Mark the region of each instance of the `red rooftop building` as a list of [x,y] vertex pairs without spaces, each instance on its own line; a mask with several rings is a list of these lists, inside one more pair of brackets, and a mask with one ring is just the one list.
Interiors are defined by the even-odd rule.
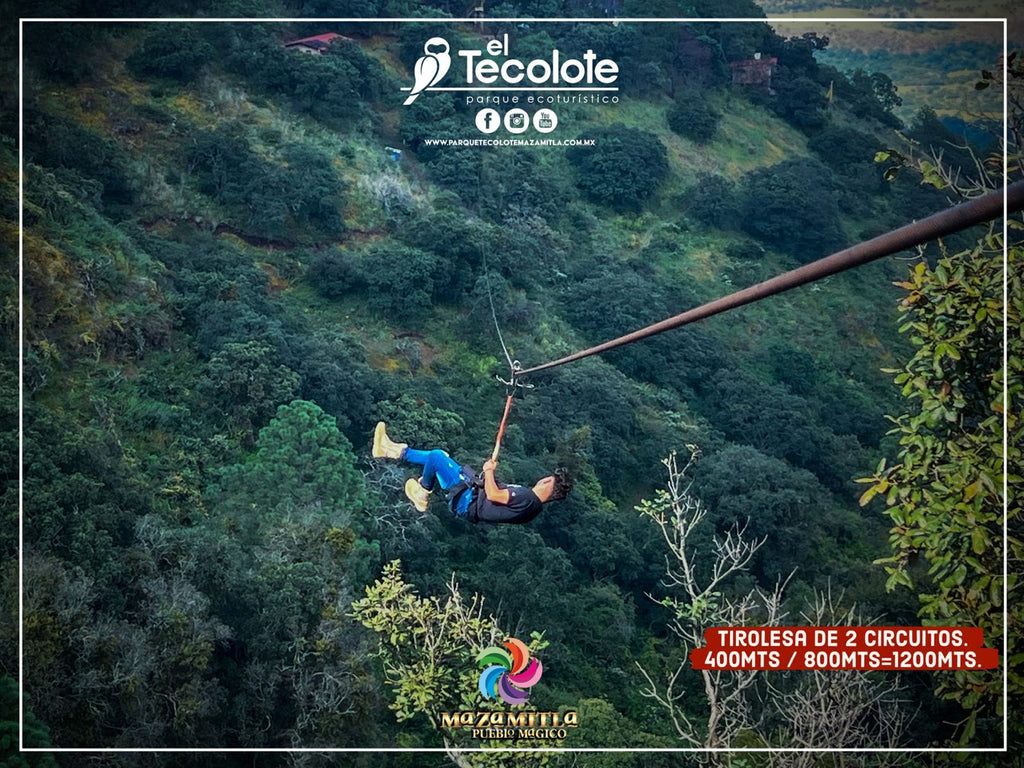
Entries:
[[284,47],[312,54],[322,54],[328,47],[332,43],[336,41],[347,41],[351,39],[333,32],[286,42]]
[[763,58],[759,52],[752,59],[736,61],[730,63],[733,84],[763,86],[771,91],[771,78],[778,62],[776,57]]

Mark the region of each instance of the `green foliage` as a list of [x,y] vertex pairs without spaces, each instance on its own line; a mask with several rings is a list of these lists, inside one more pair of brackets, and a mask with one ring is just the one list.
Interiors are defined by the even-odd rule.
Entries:
[[[574,573],[568,554],[560,550],[543,546],[538,533],[524,526],[505,526],[489,532],[487,552],[481,564],[479,580],[483,592],[488,595],[501,610],[508,622],[518,626],[534,628],[548,625],[559,637],[572,636],[570,625],[575,617]],[[535,584],[528,594],[518,586],[529,580]],[[535,552],[532,557],[525,559],[520,554],[525,551]]]
[[[1024,293],[1019,276],[1022,253],[1019,216],[1007,221],[1008,243],[993,227],[966,250],[951,256],[944,248],[938,260],[916,264],[907,279],[897,284],[907,293],[899,308],[906,319],[900,330],[909,336],[915,352],[902,369],[891,370],[906,402],[907,412],[893,418],[900,447],[893,465],[881,460],[860,500],[863,506],[876,496],[883,498],[894,525],[890,533],[891,557],[883,559],[890,589],[898,585],[921,589],[919,614],[925,623],[981,627],[990,646],[1006,631],[1005,678],[996,672],[961,671],[939,675],[937,693],[960,704],[968,714],[958,735],[961,743],[997,742],[990,725],[1005,716],[1004,707],[1015,708],[1022,695],[1020,642],[1022,622],[1021,601],[1013,596],[1020,588],[1020,521],[1022,351],[1020,334],[1002,329],[1020,327]],[[913,166],[928,187],[957,188],[956,157],[929,155],[927,160],[909,159],[891,150],[882,157],[895,163],[888,170],[894,175],[906,166]],[[945,131],[932,113],[920,112],[914,130],[918,142],[941,140]],[[1010,156],[1015,176],[1020,171],[1021,113],[1016,109],[1011,111]],[[1018,91],[1023,73],[1018,66],[1007,66],[1008,87]],[[927,583],[909,567],[918,556],[928,565]],[[1009,739],[1020,736],[1020,728],[1011,717]],[[999,545],[1007,548],[1011,564],[1008,574]],[[995,79],[991,73],[982,73],[987,82]]]
[[[700,25],[700,31],[707,30],[707,35],[713,39],[718,41],[726,57],[729,61],[750,56],[751,52],[767,50],[772,41],[778,38],[767,23],[723,23],[719,24]],[[696,0],[693,4],[697,16],[703,18],[738,18],[755,19],[764,18],[765,14],[763,8],[752,0]]]
[[575,365],[556,369],[549,386],[536,393],[532,400],[531,413],[521,413],[520,421],[525,431],[539,441],[549,439],[553,429],[560,435],[584,425],[591,425],[593,431],[592,454],[588,458],[600,478],[605,495],[613,499],[626,494],[637,477],[651,447],[638,444],[634,440],[641,432],[639,405],[635,391],[629,388],[626,377],[605,362],[585,360]]
[[[217,683],[207,678],[218,625],[209,615],[209,604],[180,573],[167,570],[159,574],[134,553],[127,565],[136,569],[137,580],[125,588],[125,597],[133,607],[146,604],[146,621],[134,623],[110,614],[118,612],[118,606],[102,596],[100,572],[65,567],[60,560],[32,555],[25,558],[26,590],[26,690],[39,699],[38,712],[52,726],[54,742],[78,744],[122,736],[122,743],[143,747],[150,738],[166,744],[199,737],[221,692]],[[82,700],[104,702],[109,724],[76,710]],[[124,727],[136,718],[148,724],[146,734],[135,734]],[[83,666],[96,671],[94,676],[78,675],[73,671]],[[140,699],[140,689],[152,694]]]
[[[424,248],[424,236],[415,232],[421,222],[428,232],[438,230],[438,224],[454,214],[464,217],[455,231],[466,231],[467,239],[456,247],[461,251],[480,246],[482,242],[491,241],[491,253],[519,247],[514,236],[526,225],[527,229],[549,230],[547,223],[563,215],[565,201],[576,196],[561,167],[551,168],[554,157],[521,152],[510,155],[477,152],[471,147],[421,147],[416,152],[426,164],[432,180],[457,194],[465,210],[473,212],[479,218],[501,227],[516,224],[509,232],[491,231],[473,219],[465,220],[462,209],[444,210],[409,222],[405,237],[412,235],[412,242]],[[440,118],[437,106],[425,111],[421,129],[424,136],[470,137],[466,123],[471,124],[471,116],[445,112],[448,117]],[[453,232],[441,233],[442,241],[451,241]],[[514,241],[509,245],[500,244],[503,235]],[[413,110],[422,100],[418,100],[405,110]],[[535,265],[529,262],[524,264],[524,270]]]
[[769,168],[755,170],[747,174],[741,195],[740,208],[742,227],[752,236],[790,253],[801,262],[809,262],[828,254],[842,244],[839,209],[833,194],[835,183],[829,169],[817,161],[806,159],[786,160]]
[[776,38],[776,52],[780,66],[785,68],[791,75],[811,78],[816,77],[819,71],[819,67],[815,54],[826,49],[829,42],[829,38],[821,36],[814,32],[806,32],[798,36],[793,36],[786,39]]
[[[13,370],[0,371],[0,456],[4,461],[4,469],[0,474],[0,513],[2,517],[0,539],[0,553],[5,561],[12,562],[17,552],[17,532],[19,475],[16,471],[20,431],[16,416],[19,408],[19,396],[18,379]],[[0,658],[6,658],[6,650],[2,650]]]
[[376,418],[387,423],[389,432],[394,438],[420,449],[440,448],[452,452],[457,444],[465,426],[464,418],[457,413],[436,407],[425,401],[404,394],[394,400],[386,400],[378,403],[375,412]]
[[707,144],[713,139],[717,130],[721,115],[708,104],[701,91],[684,91],[676,96],[675,102],[667,114],[668,125],[675,132],[700,144]]
[[774,82],[777,95],[770,103],[778,115],[798,128],[808,133],[824,127],[827,123],[827,103],[826,91],[819,82],[808,77],[795,77],[791,79],[780,78]]
[[441,209],[409,221],[401,232],[401,239],[411,247],[430,252],[443,264],[446,274],[438,293],[440,298],[453,303],[460,303],[464,294],[471,291],[482,268],[484,255],[493,250],[497,234],[494,228],[481,221],[466,217],[465,211]]
[[[286,147],[281,154],[285,171],[270,175],[263,185],[279,187],[278,194],[287,194],[290,204],[291,216],[295,219],[297,228],[322,233],[325,238],[336,238],[346,230],[341,217],[345,199],[345,188],[328,156],[309,146]],[[273,211],[274,204],[258,198],[255,205]]]
[[183,227],[177,230],[169,237],[139,237],[139,247],[166,267],[167,293],[180,313],[184,330],[194,339],[199,350],[205,356],[211,356],[225,344],[231,342],[242,344],[257,341],[279,352],[288,348],[278,306],[270,300],[267,273],[252,262],[250,253],[244,249]]
[[430,252],[399,245],[382,244],[371,246],[359,254],[360,270],[368,291],[367,304],[397,323],[422,321],[432,304],[435,293],[442,291],[447,287],[450,275],[443,262]]
[[329,299],[337,299],[349,294],[358,292],[366,287],[366,281],[353,254],[348,251],[329,250],[318,253],[309,267],[309,276],[317,292]]
[[331,329],[318,329],[297,337],[290,346],[290,357],[294,357],[296,369],[301,378],[299,392],[303,399],[315,402],[327,412],[336,418],[340,429],[352,435],[352,429],[368,428],[370,414],[380,386],[366,362],[366,349],[350,335]]
[[[617,510],[594,508],[595,501],[604,498],[597,493],[590,493],[595,500],[586,505],[583,519],[574,515],[568,524],[561,523],[559,532],[569,538],[564,548],[568,552],[577,571],[586,574],[598,582],[614,577],[616,583],[628,586],[644,583],[648,577],[649,564],[644,562],[644,549],[639,543],[641,539],[628,521],[623,521]],[[582,489],[578,481],[576,485],[577,493]]]
[[570,619],[561,623],[575,640],[574,644],[586,658],[601,660],[608,666],[618,663],[622,658],[622,648],[630,646],[636,633],[635,608],[630,598],[624,595],[621,589],[614,585],[598,583],[581,588],[573,597],[574,611]]
[[43,111],[36,105],[31,105],[24,112],[24,134],[27,138],[25,150],[27,160],[49,168],[63,168],[75,171],[85,178],[97,181],[101,186],[95,200],[116,208],[132,203],[134,196],[133,185],[129,178],[125,159],[118,146],[111,140],[70,119]]
[[230,420],[233,426],[247,436],[253,436],[258,429],[268,421],[279,405],[292,399],[298,387],[299,375],[284,366],[274,366],[271,348],[258,341],[244,343],[228,342],[208,362],[205,376],[201,383],[201,389]]
[[[707,631],[714,627],[758,626],[774,628],[790,621],[782,600],[792,574],[778,574],[768,585],[750,587],[744,575],[752,558],[764,548],[773,534],[758,535],[749,523],[737,522],[710,535],[703,527],[710,513],[687,474],[702,455],[697,445],[688,444],[689,460],[681,469],[674,453],[663,461],[669,472],[668,487],[636,505],[639,514],[656,524],[666,547],[666,578],[661,584],[672,591],[659,602],[670,611],[670,629],[679,647],[674,659],[653,674],[644,664],[640,666],[645,682],[643,694],[667,711],[673,729],[683,742],[693,747],[724,748],[761,744],[842,747],[855,746],[876,748],[899,743],[904,728],[900,684],[863,675],[845,676],[815,670],[780,684],[762,682],[760,672],[712,665],[696,671],[692,654],[710,645]],[[854,608],[847,609],[829,592],[815,593],[800,609],[800,623],[809,626],[859,625],[866,622]],[[771,732],[764,729],[763,722],[772,722]]]
[[[687,193],[662,205],[656,195],[669,170],[658,117],[692,85],[724,87],[730,61],[779,44],[767,25],[495,24],[522,58],[589,49],[620,62],[622,85],[637,99],[637,131],[613,124],[607,109],[568,108],[562,125],[601,143],[572,152],[427,147],[423,138],[472,134],[472,108],[442,92],[396,107],[425,39],[437,31],[456,49],[480,42],[476,30],[427,21],[419,27],[381,22],[337,27],[354,38],[313,57],[283,49],[282,40],[327,31],[313,20],[288,24],[118,25],[51,25],[52,38],[27,29],[25,216],[26,681],[34,708],[60,744],[208,747],[433,746],[444,739],[429,722],[434,694],[477,707],[472,648],[449,633],[496,626],[444,591],[448,572],[489,601],[503,625],[545,628],[543,706],[585,708],[592,722],[574,734],[576,745],[668,745],[666,719],[636,687],[634,658],[676,662],[662,606],[645,599],[663,578],[661,544],[646,518],[620,514],[652,486],[650,465],[683,440],[714,445],[703,475],[717,528],[751,515],[758,533],[780,538],[756,557],[754,578],[766,581],[797,560],[804,580],[848,583],[889,610],[859,565],[880,553],[843,492],[849,465],[878,440],[870,360],[893,353],[891,339],[866,324],[863,298],[836,281],[824,293],[851,304],[831,325],[784,301],[773,313],[732,314],[547,373],[514,409],[502,456],[502,479],[526,483],[567,462],[579,479],[576,492],[524,529],[473,527],[444,515],[414,516],[394,482],[406,469],[377,462],[361,477],[373,420],[384,418],[397,438],[473,461],[490,449],[501,404],[491,376],[501,369],[488,296],[512,354],[531,365],[662,318],[778,267],[779,257],[734,229],[801,256],[823,247],[835,202],[879,227],[935,208],[935,198],[902,176],[876,196],[860,157],[864,136],[841,132],[848,112],[834,108],[815,148],[845,179],[833,190],[826,165],[784,166],[743,178],[737,170],[761,163],[733,138],[747,98],[737,91],[715,98],[731,131],[712,137],[729,154],[674,159]],[[405,599],[389,570],[358,609],[380,612],[384,656],[399,666],[377,668],[351,603],[377,568],[381,549],[402,557],[409,580],[431,597]],[[445,15],[440,1],[412,10],[403,0],[312,1],[296,15]],[[405,193],[401,215],[381,215],[376,190],[347,193],[381,178],[381,147],[403,141],[403,161],[386,165]],[[829,82],[805,41],[786,60],[782,84],[808,79],[824,94]],[[7,475],[4,585],[16,584],[14,469]],[[16,144],[0,144],[5,217],[15,217]],[[16,381],[1,378],[8,456],[16,454]],[[750,0],[696,1],[695,15],[758,15]],[[690,617],[708,613],[733,595],[719,588],[685,607]],[[748,188],[792,175],[773,209]],[[0,631],[4,664],[13,669],[17,638],[13,612]],[[6,220],[1,234],[10,275],[16,274],[18,228]],[[846,107],[871,83],[835,80],[837,106]],[[633,16],[679,15],[661,0],[627,5]],[[560,11],[552,0],[505,7],[509,17]],[[18,310],[11,278],[3,318],[13,340]],[[758,132],[791,154],[792,136],[775,143],[776,120],[766,119]],[[630,755],[603,754],[605,765],[640,764]],[[522,756],[487,754],[484,762],[521,764]],[[764,216],[779,229],[755,233],[751,220]],[[452,652],[434,666],[430,654],[440,647]],[[685,178],[697,165],[712,175]]]
[[[11,677],[3,676],[0,680],[0,768],[56,768],[57,764],[54,754],[45,752],[19,752],[19,719],[18,682]],[[35,716],[30,707],[24,707],[24,743],[27,748],[51,747],[48,728]]]
[[735,184],[725,177],[715,174],[703,173],[698,176],[696,185],[689,191],[687,213],[699,221],[719,229],[729,229],[737,226],[740,221],[738,194]]
[[[357,43],[342,40],[330,45],[326,52],[327,57],[339,59],[348,66],[338,67],[338,76],[348,78],[360,100],[374,102],[393,92],[396,84],[383,65],[375,58],[369,55]],[[339,117],[345,114],[339,109]]]
[[874,215],[879,205],[878,194],[885,191],[883,178],[874,160],[876,153],[883,147],[876,137],[851,127],[842,125],[830,125],[811,137],[807,145],[823,162],[834,170],[843,180],[837,190],[837,200],[841,209],[854,215],[868,217]]
[[278,407],[276,417],[258,433],[255,456],[249,461],[225,469],[222,484],[224,491],[240,494],[241,510],[250,510],[256,521],[263,524],[288,516],[308,516],[334,524],[344,525],[357,518],[364,502],[362,479],[355,466],[355,458],[350,441],[338,430],[335,420],[314,403],[298,400]]
[[[34,70],[60,83],[73,83],[87,79],[91,73],[88,62],[90,53],[94,46],[103,44],[103,33],[98,25],[84,25],[77,23],[56,23],[52,24],[24,24],[24,48],[26,61]],[[78,3],[74,0],[66,0],[50,8],[56,17],[63,16],[72,17],[78,13]],[[17,46],[17,35],[9,42]]]
[[952,171],[965,173],[972,177],[976,175],[975,161],[971,146],[960,137],[956,136],[948,130],[933,109],[925,107],[918,110],[910,126],[905,132],[906,137],[919,147],[928,156],[936,156],[944,167]]
[[[127,543],[132,517],[145,513],[151,503],[131,469],[134,458],[102,424],[83,426],[38,404],[27,404],[25,415],[24,447],[26,474],[24,481],[25,504],[33,513],[25,519],[25,542],[48,552],[58,553],[70,561],[85,567],[88,572],[102,577],[105,598],[117,605],[121,600],[122,579],[131,578],[115,553]],[[102,412],[109,403],[98,400],[93,405]]]
[[876,534],[855,515],[841,512],[839,504],[812,474],[746,445],[730,445],[704,458],[694,487],[710,509],[709,516],[719,533],[748,520],[748,534],[755,538],[767,536],[771,542],[770,549],[760,551],[752,560],[750,569],[762,586],[767,587],[796,569],[796,578],[808,584],[820,585],[826,574],[838,572],[848,562],[839,562],[833,549],[836,541],[852,543]]
[[246,30],[247,34],[228,37],[229,47],[223,62],[228,69],[244,77],[262,92],[275,95],[296,112],[308,114],[336,129],[347,129],[366,116],[363,99],[369,99],[394,89],[387,72],[380,63],[343,41],[336,42],[325,55],[308,55],[285,48],[272,26],[255,30]]
[[186,157],[188,171],[195,174],[198,188],[223,206],[230,222],[239,229],[263,237],[301,240],[335,238],[345,231],[341,216],[344,187],[327,157],[309,146],[285,147],[278,162],[269,162],[249,148],[243,127],[237,123],[224,123],[211,130],[197,132]]
[[852,127],[843,125],[829,127],[809,138],[808,147],[818,154],[822,161],[838,171],[863,163],[873,163],[875,154],[882,148],[879,141],[876,137]]
[[892,112],[902,105],[902,98],[898,94],[898,89],[887,74],[880,72],[868,73],[861,69],[856,69],[848,77],[839,77],[835,79],[835,92],[837,98],[847,103],[850,109],[858,116],[875,120],[889,128],[900,128],[902,123]]
[[[663,286],[648,264],[641,263],[629,264],[580,264],[580,277],[566,287],[565,317],[592,342],[596,344],[659,321],[678,311],[700,304],[696,296],[680,290],[670,291]],[[725,356],[719,344],[704,327],[689,326],[610,352],[605,358],[630,377],[687,393],[709,384],[710,376],[724,364]],[[654,246],[647,249],[652,259],[659,258]]]
[[407,720],[418,714],[426,714],[434,726],[440,725],[440,712],[476,708],[478,696],[475,683],[475,654],[499,640],[500,631],[492,618],[483,616],[480,598],[476,597],[467,605],[455,587],[447,599],[419,597],[402,578],[399,562],[387,564],[380,579],[366,589],[365,597],[352,603],[353,614],[358,621],[380,636],[381,654],[396,699],[389,705],[399,720]]
[[[628,744],[638,750],[672,747],[667,739],[655,737],[648,733],[638,732],[635,724],[626,718],[604,699],[584,698],[579,701],[578,707],[580,722],[578,737],[581,743],[585,743],[592,749],[608,748],[612,750],[621,749],[621,745]],[[631,766],[661,766],[658,752],[638,752],[633,754],[610,751],[589,753],[588,758],[588,768],[627,768]],[[667,756],[666,766],[671,764],[671,757]]]
[[[860,500],[865,505],[876,495],[884,498],[894,524],[890,538],[893,556],[882,560],[889,575],[888,587],[915,587],[908,564],[913,557],[920,556],[929,564],[927,585],[922,585],[920,616],[928,624],[982,627],[989,644],[1002,635],[1003,587],[1001,546],[1003,518],[1003,419],[1009,412],[1002,395],[1007,373],[1002,367],[1001,346],[1004,310],[1014,314],[1017,323],[1022,302],[1020,280],[1010,280],[1010,304],[1003,309],[1002,236],[992,233],[970,251],[941,257],[932,268],[920,261],[900,285],[907,293],[900,307],[905,319],[900,331],[908,334],[916,352],[901,369],[892,371],[910,411],[893,419],[900,449],[892,466],[882,459]],[[939,693],[959,702],[970,713],[960,738],[972,739],[978,719],[993,715],[1002,693],[1001,675],[980,671],[966,671],[943,675]],[[1014,478],[1020,461],[1019,446],[1011,442],[1012,455],[1004,457]],[[1010,275],[1015,274],[1021,248],[1014,246],[1008,250]],[[1020,357],[1017,348],[1009,353],[1019,379]]]
[[865,391],[864,387],[829,370],[828,364],[821,358],[821,354],[787,342],[766,345],[763,349],[775,380],[786,387],[791,393],[805,399],[805,408],[816,416],[827,428],[840,435],[854,435],[863,446],[878,445],[885,431],[884,408],[876,393]]
[[[476,683],[479,672],[475,658],[484,648],[504,642],[507,638],[493,618],[483,615],[483,599],[478,594],[465,601],[453,577],[446,597],[420,597],[403,578],[398,560],[385,565],[381,578],[365,590],[365,597],[352,603],[353,617],[380,637],[379,656],[384,666],[386,681],[395,696],[389,705],[400,723],[424,715],[436,730],[441,726],[441,712],[488,710],[497,705],[483,700]],[[548,764],[547,755],[524,752],[504,755],[496,751],[479,753],[475,761],[482,766],[538,766]],[[477,746],[465,730],[459,729],[442,735],[447,748]],[[488,742],[485,746],[496,750],[512,744],[518,748],[558,744],[531,740],[517,740],[513,742]],[[543,650],[547,643],[535,632],[528,645],[532,654]]]
[[618,125],[590,131],[586,138],[593,138],[597,144],[593,147],[571,147],[567,152],[567,157],[576,170],[578,187],[591,199],[620,211],[636,211],[655,193],[668,174],[669,169],[665,147],[654,133]]
[[196,77],[204,66],[215,57],[216,49],[201,35],[201,30],[189,25],[173,24],[163,24],[147,36],[143,42],[126,61],[129,71],[139,77],[157,77],[185,83]]
[[[412,12],[408,0],[340,0],[309,0],[296,6],[302,8],[304,15],[310,18],[317,17],[329,17],[333,14],[353,18],[399,18],[417,15]],[[396,26],[400,29],[406,25],[384,24],[366,24],[359,27],[371,31],[379,29],[393,30]]]
[[[421,146],[422,139],[442,135],[447,135],[458,130],[458,123],[453,119],[456,113],[455,101],[450,94],[443,93],[429,99],[419,98],[403,110],[401,116],[401,137],[407,145],[416,150],[423,161],[428,162],[442,156],[449,158],[455,156],[456,152]],[[466,155],[467,159],[474,157],[473,153]]]
[[813,472],[832,490],[841,491],[856,470],[859,447],[856,441],[837,436],[814,415],[813,409],[806,400],[778,384],[767,384],[741,371],[729,375],[719,371],[709,386],[701,408],[711,415],[730,441],[751,446]]

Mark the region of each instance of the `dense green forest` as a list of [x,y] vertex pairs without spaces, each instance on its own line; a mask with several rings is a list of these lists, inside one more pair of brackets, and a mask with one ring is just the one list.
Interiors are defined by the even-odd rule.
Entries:
[[[439,447],[478,467],[491,451],[504,399],[504,345],[526,368],[632,330],[945,208],[976,184],[976,156],[926,108],[906,125],[895,115],[899,90],[883,72],[845,72],[818,62],[826,38],[781,38],[766,24],[451,24],[449,3],[308,2],[298,7],[237,2],[220,16],[423,15],[422,23],[35,23],[24,26],[22,269],[24,550],[19,552],[17,459],[4,474],[2,666],[6,744],[17,697],[19,558],[22,582],[27,744],[76,748],[430,749],[434,752],[266,755],[284,764],[677,766],[774,764],[765,753],[474,753],[464,747],[677,748],[1001,746],[1000,673],[821,676],[810,672],[713,679],[688,669],[688,637],[715,622],[919,625],[924,620],[977,625],[1000,635],[1001,489],[974,487],[967,531],[894,534],[918,482],[908,457],[924,439],[954,445],[929,422],[886,420],[913,411],[902,385],[920,380],[956,424],[989,429],[1002,314],[998,236],[981,227],[765,302],[530,377],[531,390],[515,402],[501,452],[499,478],[524,484],[566,465],[577,480],[573,493],[525,526],[474,525],[452,517],[439,498],[421,516],[402,495],[411,468],[369,457],[374,423],[416,447]],[[619,103],[558,105],[558,138],[594,139],[594,146],[495,147],[435,146],[431,138],[479,138],[472,105],[453,93],[431,92],[401,106],[424,41],[443,34],[455,50],[508,34],[522,58],[591,49],[619,64]],[[476,652],[508,637],[522,638],[545,666],[530,706],[580,716],[564,740],[509,742],[443,730],[439,712],[491,709],[476,692]],[[16,110],[3,109],[3,130],[4,454],[18,456],[18,159]],[[495,15],[723,15],[722,4],[698,0],[681,10],[641,0],[621,4],[502,3],[487,10]],[[944,323],[916,317],[911,293],[975,318],[951,343]],[[801,702],[843,711],[848,729],[807,732],[794,714]],[[734,84],[728,64],[758,55],[778,60],[771,83]],[[741,529],[752,549],[721,581],[720,540]],[[332,31],[342,36],[314,56],[286,48],[285,42]],[[843,765],[916,764],[916,756],[848,753]],[[700,509],[699,525],[674,540],[666,513]],[[153,762],[145,755],[77,755],[60,763]],[[942,467],[992,459],[976,440]],[[191,2],[168,2],[152,14],[211,15]],[[748,0],[732,0],[728,15],[761,16]],[[947,280],[971,252],[979,269]],[[694,558],[688,577],[676,578],[680,553]],[[687,603],[685,584],[714,585]],[[956,569],[966,551],[974,590]],[[26,754],[20,764],[52,764],[48,755]],[[837,765],[826,752],[800,765]]]

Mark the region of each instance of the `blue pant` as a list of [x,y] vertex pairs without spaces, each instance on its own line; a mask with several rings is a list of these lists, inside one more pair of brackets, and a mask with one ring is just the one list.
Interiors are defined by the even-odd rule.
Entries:
[[[441,489],[446,491],[461,480],[465,479],[460,465],[444,451],[440,449],[424,450],[406,448],[403,454],[403,459],[409,462],[423,467],[420,483],[426,490],[432,491],[436,483],[440,485]],[[474,493],[470,491],[461,495],[457,509],[451,511],[458,515],[464,515]]]

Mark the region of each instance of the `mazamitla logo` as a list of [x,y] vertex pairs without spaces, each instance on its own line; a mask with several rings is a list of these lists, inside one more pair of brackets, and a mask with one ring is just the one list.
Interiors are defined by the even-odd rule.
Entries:
[[[469,729],[471,738],[508,740],[525,739],[565,739],[569,729],[579,726],[577,711],[556,712],[518,709],[514,711],[492,710],[441,712],[440,729]],[[500,700],[510,705],[519,707],[527,702],[531,688],[541,679],[543,667],[539,659],[532,657],[526,644],[511,636],[502,646],[485,647],[475,658],[481,671],[478,680],[478,689],[487,701]]]
[[[489,40],[483,49],[460,49],[456,54],[465,64],[454,71],[462,73],[461,85],[455,78],[455,84],[439,85],[452,68],[451,44],[442,37],[433,37],[426,41],[423,54],[414,65],[414,83],[400,90],[408,92],[404,105],[412,104],[421,94],[431,91],[499,92],[544,92],[549,95],[545,103],[597,101],[618,102],[618,96],[609,97],[608,92],[617,92],[618,65],[614,60],[601,58],[589,48],[580,58],[565,57],[559,49],[553,49],[547,58],[539,58],[526,62],[511,55],[508,34],[499,39]],[[475,96],[466,101],[483,102],[482,97]],[[491,57],[502,57],[502,62]]]
[[482,670],[478,682],[479,691],[487,699],[501,698],[505,703],[515,706],[524,704],[529,698],[530,690],[540,679],[543,673],[543,667],[538,659],[532,658],[527,646],[518,638],[509,638],[502,647],[493,646],[484,649],[477,657],[478,667]]

